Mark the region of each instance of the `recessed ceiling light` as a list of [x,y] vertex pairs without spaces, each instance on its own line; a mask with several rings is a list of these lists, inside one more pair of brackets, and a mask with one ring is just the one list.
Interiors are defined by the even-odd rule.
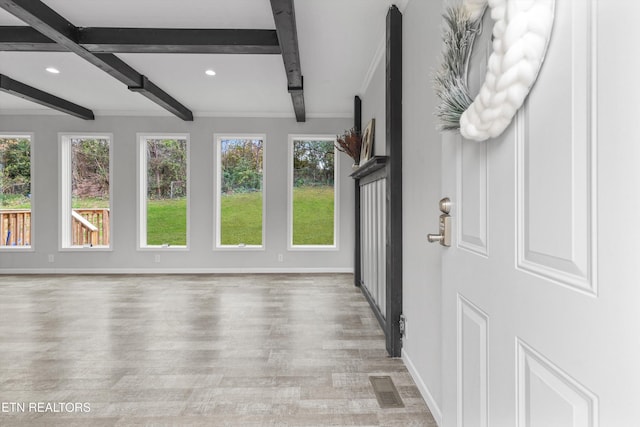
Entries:
[[48,67],[47,66],[46,71],[53,74],[59,74],[60,72],[59,70],[53,67]]
[[206,75],[211,76],[215,76],[216,74],[216,72],[215,71],[211,69],[207,69],[205,72]]

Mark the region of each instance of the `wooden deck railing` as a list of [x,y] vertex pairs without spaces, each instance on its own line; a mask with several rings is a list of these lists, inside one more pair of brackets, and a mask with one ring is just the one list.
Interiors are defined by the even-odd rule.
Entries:
[[29,246],[31,243],[31,211],[28,209],[14,209],[12,210],[0,210],[0,246]]
[[72,241],[74,246],[83,246],[87,245],[96,246],[108,246],[110,238],[110,226],[109,209],[101,208],[93,209],[74,209],[72,212],[73,221],[72,222]]
[[[110,239],[110,222],[109,209],[101,208],[95,209],[74,209],[72,212],[72,244],[75,246],[83,246],[87,245],[96,246],[108,246]],[[14,209],[12,210],[0,210],[0,246],[29,246],[31,243],[31,210],[27,209]]]

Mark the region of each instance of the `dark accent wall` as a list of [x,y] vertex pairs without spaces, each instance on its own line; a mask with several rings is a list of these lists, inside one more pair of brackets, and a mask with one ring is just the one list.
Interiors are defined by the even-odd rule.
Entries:
[[402,211],[402,38],[402,15],[396,6],[392,6],[387,14],[386,29],[386,89],[385,93],[386,105],[386,152],[389,158],[387,166],[387,209],[388,215],[387,238],[387,264],[386,268],[387,276],[387,350],[391,356],[397,357],[401,356],[401,337],[399,325],[400,316],[402,312],[402,271],[403,267],[402,256],[402,228],[403,224]]

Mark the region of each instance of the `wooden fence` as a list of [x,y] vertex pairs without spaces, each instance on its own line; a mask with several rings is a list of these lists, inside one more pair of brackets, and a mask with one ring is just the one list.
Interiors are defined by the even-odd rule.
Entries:
[[[74,209],[72,212],[72,246],[108,246],[110,241],[110,222],[109,209],[98,208],[96,209]],[[27,209],[16,209],[14,210],[0,210],[0,246],[29,246],[31,243],[31,210]]]

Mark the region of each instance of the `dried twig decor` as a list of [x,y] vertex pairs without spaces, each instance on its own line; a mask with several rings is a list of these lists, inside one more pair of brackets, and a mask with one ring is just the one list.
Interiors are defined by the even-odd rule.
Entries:
[[338,135],[336,139],[336,148],[340,151],[345,153],[350,156],[354,160],[355,164],[359,164],[362,142],[361,134],[354,127],[341,135]]

